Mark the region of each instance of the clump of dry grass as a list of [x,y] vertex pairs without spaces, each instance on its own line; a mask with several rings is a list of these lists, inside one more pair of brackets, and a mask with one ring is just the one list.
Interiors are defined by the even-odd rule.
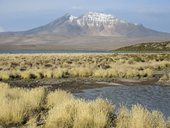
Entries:
[[38,79],[42,78],[41,74],[41,70],[37,69],[28,69],[30,70],[22,71],[17,71],[12,73],[14,74],[15,73],[14,77],[15,76],[16,76],[22,79]]
[[53,70],[52,74],[53,78],[56,78],[57,79],[65,77],[66,73],[68,72],[67,69],[63,69],[59,68],[54,70]]
[[170,80],[170,73],[166,74],[165,74],[158,80],[161,82],[166,82]]
[[89,68],[85,67],[74,67],[76,68],[72,68],[69,73],[70,73],[71,76],[78,77],[87,77],[91,76],[92,72],[92,68],[91,70],[89,66]]
[[28,90],[27,89],[15,88],[10,88],[7,84],[1,83],[0,84],[0,114],[0,124],[2,125],[17,124],[21,124],[28,115],[28,114],[33,112],[34,110],[39,108],[44,97],[44,89],[41,88]]
[[10,78],[10,72],[8,71],[0,71],[0,80],[9,80]]
[[108,114],[113,113],[113,106],[108,102],[101,99],[98,99],[94,101],[87,101],[75,99],[71,99],[69,98],[64,102],[60,102],[53,106],[53,107],[49,112],[49,114],[47,118],[45,127],[48,128],[54,128],[58,127],[63,128],[102,128],[110,126],[111,121]]
[[23,79],[30,79],[31,75],[30,71],[23,71],[25,72],[20,72],[20,77]]
[[155,111],[149,111],[141,106],[142,105],[134,105],[130,111],[125,107],[122,107],[119,112],[117,117],[116,124],[116,128],[167,128],[166,122],[161,112]]
[[58,91],[52,92],[47,96],[47,106],[51,109],[48,114],[45,127],[49,128],[54,128],[58,127],[63,128],[90,128],[88,127],[95,128],[103,128],[110,125],[109,115],[111,113],[113,113],[113,106],[108,102],[104,100],[100,99],[98,99],[94,101],[87,101],[83,100],[75,99],[72,94],[66,92],[61,90],[56,90]]
[[51,70],[46,69],[42,70],[41,75],[42,73],[43,78],[52,78],[53,72],[52,70]]
[[74,115],[75,111],[74,110],[74,102],[70,101],[69,101],[59,104],[48,112],[48,115],[46,121],[45,127],[47,128],[51,127],[49,128],[54,128],[58,127],[59,128],[71,128],[73,127],[72,123],[73,125],[73,119],[72,119]]
[[53,107],[57,105],[64,103],[62,102],[67,102],[74,99],[73,95],[72,94],[65,91],[60,90],[56,90],[56,91],[49,93],[47,97],[47,106],[49,107]]
[[100,68],[101,69],[98,69],[93,72],[93,76],[95,77],[99,77],[103,78],[108,77],[109,73],[108,75],[108,71]]

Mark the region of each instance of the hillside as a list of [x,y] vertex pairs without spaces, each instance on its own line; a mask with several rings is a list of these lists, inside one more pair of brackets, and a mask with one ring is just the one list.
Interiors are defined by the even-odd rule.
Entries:
[[119,48],[113,51],[137,51],[139,52],[142,51],[140,52],[145,51],[153,51],[157,52],[155,51],[162,52],[166,52],[168,51],[169,53],[170,49],[170,41],[165,41],[167,42],[154,42],[144,43],[133,45],[128,46]]

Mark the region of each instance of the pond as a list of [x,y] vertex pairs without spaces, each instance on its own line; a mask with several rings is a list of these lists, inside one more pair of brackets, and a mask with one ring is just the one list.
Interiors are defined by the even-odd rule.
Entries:
[[139,85],[133,86],[128,86],[121,85],[117,86],[108,87],[92,89],[85,90],[79,93],[76,93],[75,96],[86,99],[94,99],[98,97],[109,100],[110,101],[115,105],[117,110],[122,104],[125,105],[130,108],[132,105],[136,104],[140,104],[150,110],[158,110],[162,112],[165,116],[166,117],[170,116],[170,87],[154,86],[148,86],[144,85],[144,86]]

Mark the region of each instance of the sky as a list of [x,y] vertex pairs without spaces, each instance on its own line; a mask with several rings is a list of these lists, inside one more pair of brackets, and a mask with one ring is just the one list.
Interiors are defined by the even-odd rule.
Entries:
[[90,11],[98,12],[102,12],[111,14],[123,20],[134,23],[142,24],[147,27],[156,30],[164,32],[170,32],[170,0],[0,0],[0,32],[7,31],[21,31],[26,30],[46,24],[62,16],[67,13],[72,15],[79,16]]

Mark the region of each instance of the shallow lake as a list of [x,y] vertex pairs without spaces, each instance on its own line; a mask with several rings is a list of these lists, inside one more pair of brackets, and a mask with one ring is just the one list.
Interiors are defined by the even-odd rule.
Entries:
[[[132,53],[137,54],[141,52],[116,52],[109,50],[0,50],[0,54],[27,54],[42,53],[106,53],[121,54],[127,54]],[[142,52],[148,54],[150,53],[153,54],[157,54],[162,52]]]
[[7,53],[11,54],[26,53],[32,54],[35,53],[114,53],[112,51],[100,50],[0,50],[0,54]]
[[150,110],[158,110],[162,112],[166,117],[170,116],[170,87],[152,86],[129,86],[119,85],[121,86],[108,87],[93,89],[91,89],[85,90],[79,93],[76,93],[75,96],[86,99],[94,99],[98,97],[106,99],[112,102],[112,103],[116,105],[116,108],[119,108],[121,104],[128,106],[126,107],[130,107],[134,104],[136,104],[138,103],[142,105]]

